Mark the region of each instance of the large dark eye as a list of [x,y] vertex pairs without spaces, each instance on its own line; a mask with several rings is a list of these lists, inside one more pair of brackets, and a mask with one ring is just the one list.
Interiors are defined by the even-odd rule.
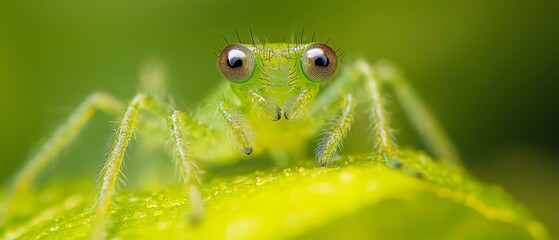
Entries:
[[254,57],[252,53],[249,49],[244,46],[236,44],[232,44],[234,45],[230,45],[223,50],[220,55],[219,60],[220,69],[225,78],[233,82],[239,83],[248,80],[252,76],[254,69]]
[[316,43],[307,47],[303,53],[301,61],[302,65],[303,71],[308,78],[313,81],[317,82],[321,82],[326,80],[332,77],[336,71],[337,65],[337,57],[334,50],[327,45],[318,43]]

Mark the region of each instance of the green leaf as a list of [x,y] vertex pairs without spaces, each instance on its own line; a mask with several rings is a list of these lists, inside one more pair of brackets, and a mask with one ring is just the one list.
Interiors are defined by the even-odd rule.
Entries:
[[[202,190],[205,197],[206,211],[203,221],[195,226],[189,224],[185,216],[188,210],[188,203],[179,186],[173,186],[155,192],[121,192],[116,195],[110,213],[108,236],[123,239],[276,239],[282,238],[317,239],[321,238],[368,239],[476,239],[550,239],[544,226],[533,217],[531,213],[498,188],[484,186],[466,174],[456,172],[420,153],[408,153],[404,158],[404,169],[388,169],[379,156],[362,156],[344,157],[330,168],[307,166],[282,169],[275,168],[248,174],[238,174],[216,177],[208,176]],[[59,239],[86,238],[90,229],[92,214],[89,210],[92,203],[91,193],[85,193],[83,189],[91,189],[91,185],[80,183],[48,185],[37,190],[33,198],[21,203],[27,209],[4,232],[6,238],[41,239],[48,238]],[[422,172],[421,177],[405,173],[412,171]]]

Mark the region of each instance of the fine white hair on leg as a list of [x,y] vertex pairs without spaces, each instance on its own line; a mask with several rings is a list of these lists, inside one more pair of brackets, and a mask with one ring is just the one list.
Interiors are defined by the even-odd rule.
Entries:
[[253,132],[250,126],[245,118],[241,114],[231,107],[231,105],[227,101],[223,100],[218,104],[218,112],[221,117],[224,121],[226,125],[231,139],[233,143],[240,151],[242,153],[246,155],[250,155],[253,151],[253,147],[254,137]]
[[331,122],[327,129],[324,132],[315,150],[315,154],[319,165],[324,166],[329,166],[335,158],[336,151],[340,149],[342,146],[343,141],[350,129],[352,124],[355,104],[353,96],[350,94],[346,94],[342,100],[340,106],[341,108],[339,112]]
[[199,221],[203,215],[204,209],[202,197],[199,188],[201,181],[199,176],[200,172],[199,168],[196,164],[191,155],[189,145],[186,136],[188,130],[186,127],[189,119],[186,113],[178,111],[174,111],[169,119],[170,131],[174,158],[180,178],[184,185],[186,194],[189,200],[190,206],[190,211],[188,215],[189,220],[194,223]]
[[387,111],[385,107],[384,99],[382,97],[379,81],[375,73],[368,63],[363,60],[358,60],[356,64],[357,69],[362,73],[365,79],[365,88],[368,95],[371,106],[370,112],[373,125],[373,134],[378,151],[382,153],[388,165],[392,167],[396,167],[400,164],[397,159],[398,151],[395,139],[392,133],[393,131],[390,124]]
[[121,168],[125,155],[125,153],[134,134],[139,111],[148,105],[149,97],[144,94],[137,94],[127,107],[116,133],[109,156],[105,164],[100,181],[100,186],[95,215],[91,232],[91,239],[103,239],[105,234],[105,226],[106,216],[111,203],[112,197],[115,191],[115,187],[120,174]]

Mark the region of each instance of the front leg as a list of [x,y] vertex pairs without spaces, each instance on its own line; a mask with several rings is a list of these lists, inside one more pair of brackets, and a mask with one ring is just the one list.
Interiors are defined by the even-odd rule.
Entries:
[[224,121],[230,136],[233,143],[243,154],[250,155],[253,151],[254,140],[253,133],[252,129],[245,118],[241,114],[241,113],[232,108],[230,104],[227,101],[223,100],[218,104],[218,112]]
[[322,137],[315,151],[316,157],[320,166],[329,166],[335,158],[335,152],[341,148],[343,140],[347,134],[351,126],[353,119],[355,105],[353,96],[347,93],[339,102],[337,113],[327,125]]

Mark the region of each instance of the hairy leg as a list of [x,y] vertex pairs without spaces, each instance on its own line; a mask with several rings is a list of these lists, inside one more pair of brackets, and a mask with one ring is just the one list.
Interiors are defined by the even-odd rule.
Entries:
[[39,173],[43,171],[44,169],[59,152],[73,140],[75,139],[85,124],[89,122],[96,110],[100,110],[115,115],[119,114],[124,108],[123,104],[115,98],[105,93],[95,93],[88,97],[73,113],[69,118],[66,123],[59,127],[55,132],[41,148],[38,152],[31,157],[26,163],[21,171],[16,176],[5,203],[3,216],[0,217],[0,226],[4,225],[15,213],[16,209],[15,205],[20,197],[26,193]]
[[395,138],[392,133],[393,132],[388,117],[388,113],[385,107],[385,103],[381,93],[381,87],[375,72],[373,70],[366,61],[360,60],[356,62],[356,70],[360,72],[364,80],[364,86],[367,93],[368,101],[371,107],[370,112],[371,121],[373,124],[373,135],[376,142],[376,146],[378,150],[383,156],[386,162],[389,167],[399,167],[401,163],[398,158],[399,153]]
[[129,104],[119,126],[110,152],[102,173],[98,198],[91,234],[91,239],[103,239],[105,231],[105,218],[111,202],[111,197],[112,197],[125,155],[126,150],[134,134],[139,111],[147,106],[151,104],[148,96],[144,94],[137,94]]
[[380,80],[387,85],[392,87],[399,102],[416,130],[429,150],[433,152],[435,156],[446,162],[451,166],[458,170],[464,169],[463,168],[459,155],[455,147],[437,120],[421,100],[417,96],[407,82],[407,81],[397,68],[387,61],[379,61],[375,66]]
[[240,113],[233,109],[229,103],[223,100],[218,104],[218,112],[221,117],[224,121],[227,127],[230,136],[233,142],[241,152],[247,155],[251,154],[253,150],[253,134],[252,130],[244,117]]
[[329,166],[334,159],[336,151],[342,147],[342,143],[350,128],[353,120],[354,110],[355,105],[353,95],[347,94],[340,100],[338,107],[339,109],[327,125],[315,151],[315,154],[319,165],[324,166]]
[[202,197],[199,188],[201,181],[199,176],[201,172],[192,157],[190,150],[188,139],[188,131],[192,131],[188,127],[191,120],[186,113],[175,110],[169,118],[169,126],[173,147],[174,157],[178,172],[182,182],[184,183],[185,194],[189,199],[190,207],[190,211],[188,215],[190,221],[194,223],[199,221],[203,215],[203,210],[204,210]]

